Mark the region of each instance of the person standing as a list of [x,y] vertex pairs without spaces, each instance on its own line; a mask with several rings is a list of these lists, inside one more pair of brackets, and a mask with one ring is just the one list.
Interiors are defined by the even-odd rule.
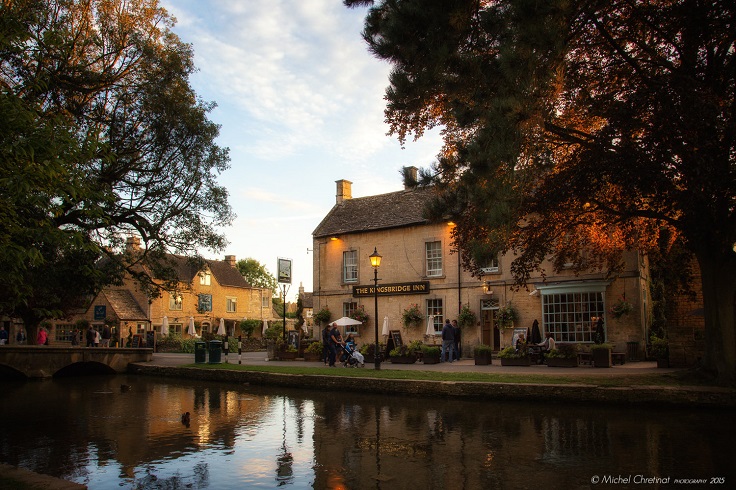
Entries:
[[111,336],[111,330],[109,326],[110,325],[105,324],[103,328],[102,334],[101,337],[101,343],[102,347],[109,347]]
[[326,324],[322,332],[322,338],[323,346],[322,359],[325,365],[328,365],[329,360],[330,342],[330,324]]
[[22,328],[21,327],[16,335],[16,340],[17,344],[21,345],[25,345],[27,340],[25,332],[26,331]]
[[72,334],[71,341],[71,345],[74,346],[79,346],[80,342],[80,334],[79,330],[75,328]]
[[46,345],[48,342],[48,335],[44,327],[39,327],[39,329],[36,342],[37,342],[37,345]]
[[461,330],[458,324],[457,320],[453,320],[452,323],[454,334],[454,352],[456,360],[460,360],[461,353],[460,349],[461,337]]
[[455,334],[452,326],[449,319],[446,319],[441,333],[443,344],[442,362],[444,362],[446,355],[448,360],[451,364],[453,361],[454,349],[454,345],[455,341],[454,338]]
[[93,329],[94,335],[94,345],[95,347],[99,347],[101,338],[99,331],[95,329],[94,331]]
[[337,354],[337,345],[342,343],[341,335],[338,328],[336,323],[333,323],[330,332],[330,340],[329,363],[329,367],[335,367],[336,358]]
[[95,341],[95,334],[96,332],[92,326],[90,325],[86,333],[86,347],[94,347]]
[[6,330],[4,326],[3,326],[1,327],[0,328],[0,345],[4,345],[8,344],[9,335],[7,330]]

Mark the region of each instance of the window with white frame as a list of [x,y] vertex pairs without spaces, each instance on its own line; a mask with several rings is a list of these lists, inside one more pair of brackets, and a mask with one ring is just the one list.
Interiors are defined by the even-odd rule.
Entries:
[[427,277],[433,277],[442,276],[443,273],[442,268],[442,249],[440,241],[433,241],[429,242],[425,242],[426,272]]
[[177,293],[171,293],[170,296],[169,309],[172,310],[182,310],[182,308],[183,300],[181,295]]
[[358,274],[357,251],[352,250],[343,252],[343,282],[348,283],[354,283],[358,282]]
[[226,311],[229,313],[233,313],[237,312],[237,298],[235,297],[226,297]]
[[205,272],[200,272],[199,277],[200,275],[200,285],[205,285],[207,286],[211,285],[211,273],[208,271],[203,271]]
[[[357,310],[358,306],[357,302],[343,302],[343,316],[349,317]],[[345,333],[346,337],[349,334],[356,335],[359,333],[358,329],[358,325],[346,325],[345,328]]]
[[485,267],[481,268],[481,272],[484,274],[496,274],[500,272],[499,262],[498,255],[497,257],[492,258]]
[[443,316],[443,299],[426,299],[426,313],[428,321],[430,317],[433,317],[432,320],[434,328],[435,334],[441,333],[443,326],[444,319]]
[[262,301],[262,308],[269,308],[271,304],[271,299],[266,293],[265,295],[265,291],[261,291],[262,297],[261,296]]
[[604,291],[583,291],[579,292],[571,291],[567,292],[543,293],[542,297],[543,311],[543,326],[546,332],[550,332],[555,340],[559,342],[593,342],[595,338],[596,326],[599,317],[603,317],[605,312],[604,305]]

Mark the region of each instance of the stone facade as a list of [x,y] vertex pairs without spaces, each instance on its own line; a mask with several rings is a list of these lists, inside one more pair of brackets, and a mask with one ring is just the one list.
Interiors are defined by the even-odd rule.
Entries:
[[[353,309],[363,307],[369,317],[366,323],[353,330],[360,344],[373,343],[375,337],[374,272],[368,257],[376,250],[383,257],[379,268],[378,325],[380,341],[386,341],[383,324],[387,318],[389,330],[400,330],[403,341],[420,340],[429,344],[441,343],[438,337],[444,319],[457,319],[463,305],[467,305],[477,318],[475,326],[463,329],[461,350],[464,356],[470,356],[474,345],[485,343],[497,350],[511,344],[516,328],[531,329],[534,320],[538,320],[541,335],[550,330],[558,342],[592,343],[598,316],[604,319],[605,340],[613,344],[615,351],[643,354],[649,317],[648,266],[646,258],[635,251],[627,254],[623,272],[614,279],[596,272],[575,275],[572,271],[553,274],[551,263],[544,264],[548,277],[532,277],[526,289],[515,287],[510,273],[511,255],[499,257],[498,262],[485,269],[482,277],[474,277],[463,269],[452,244],[452,222],[432,223],[423,218],[424,205],[432,198],[431,189],[415,189],[362,198],[352,198],[349,181],[337,181],[337,203],[313,232],[314,264],[313,298],[315,312],[328,307],[334,319],[348,315]],[[402,312],[415,303],[424,319],[421,325],[407,326],[402,325]],[[517,315],[513,328],[503,328],[498,321],[499,309],[511,304]],[[630,310],[616,319],[611,313],[612,306],[620,302],[630,305]],[[428,325],[428,315],[434,315],[434,325]]]

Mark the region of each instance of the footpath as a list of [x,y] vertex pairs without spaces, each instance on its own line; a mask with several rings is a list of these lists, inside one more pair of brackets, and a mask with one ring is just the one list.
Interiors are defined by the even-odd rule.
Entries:
[[[680,370],[656,368],[656,362],[630,362],[608,368],[579,367],[575,368],[550,368],[544,365],[522,366],[501,366],[497,358],[488,366],[476,366],[472,359],[431,365],[382,363],[381,370],[407,370],[452,373],[481,373],[520,376],[520,382],[464,381],[441,381],[390,379],[370,376],[374,369],[373,364],[367,364],[361,369],[363,376],[333,376],[332,371],[350,368],[327,369],[322,362],[267,360],[265,352],[248,352],[239,357],[237,353],[221,357],[221,365],[214,370],[203,364],[195,364],[194,354],[155,353],[151,362],[131,364],[130,372],[138,374],[183,377],[195,379],[244,383],[259,385],[326,390],[346,390],[397,395],[426,396],[446,396],[496,400],[528,400],[567,403],[597,403],[631,405],[653,405],[679,407],[736,408],[736,389],[705,386],[666,386],[635,383],[610,386],[603,378],[665,375]],[[316,369],[314,374],[286,374],[277,369],[270,373],[267,368],[284,366]],[[226,369],[227,365],[239,365],[264,367],[253,371]],[[532,382],[522,378],[532,374],[543,381]],[[555,382],[554,378],[567,378],[565,383]],[[545,377],[551,378],[549,383],[543,382]]]

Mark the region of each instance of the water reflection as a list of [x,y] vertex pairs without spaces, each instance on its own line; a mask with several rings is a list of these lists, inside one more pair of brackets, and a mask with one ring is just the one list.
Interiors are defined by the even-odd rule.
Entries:
[[[409,397],[379,397],[356,394],[275,390],[242,385],[122,376],[65,379],[5,385],[0,407],[5,423],[0,436],[0,461],[87,484],[91,488],[295,488],[374,489],[413,488],[548,488],[589,487],[592,476],[635,475],[688,478],[722,476],[734,482],[733,460],[736,455],[725,428],[730,426],[730,414],[710,411],[672,411],[510,403],[476,402]],[[181,414],[190,412],[189,426],[182,424]]]

